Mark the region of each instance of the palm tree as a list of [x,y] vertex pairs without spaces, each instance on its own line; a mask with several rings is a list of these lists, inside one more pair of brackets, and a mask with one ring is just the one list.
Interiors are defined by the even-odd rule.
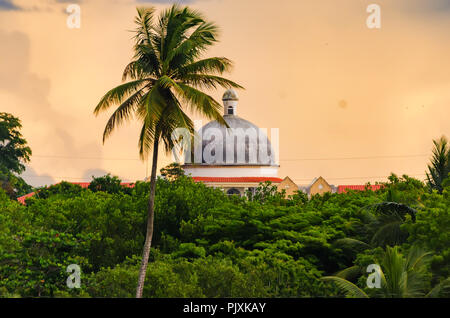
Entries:
[[369,212],[365,214],[366,222],[368,223],[367,228],[371,234],[371,238],[366,242],[350,238],[345,238],[339,239],[334,242],[335,245],[350,248],[356,251],[361,251],[369,248],[384,247],[388,245],[392,246],[404,243],[407,237],[407,233],[400,227],[405,223],[407,214],[411,217],[412,222],[415,222],[416,218],[417,210],[405,204],[401,203],[396,191],[392,189],[388,189],[385,201],[365,206],[361,209]]
[[[417,211],[405,204],[399,203],[399,199],[396,191],[392,189],[388,189],[385,201],[365,206],[362,210],[368,211],[365,216],[367,227],[370,237],[367,242],[352,238],[342,238],[337,240],[333,243],[335,247],[342,248],[345,255],[354,257],[359,253],[369,249],[374,249],[378,247],[382,247],[399,245],[407,241],[408,233],[402,229],[402,225],[405,224],[408,214],[411,218],[412,222],[415,222]],[[363,275],[365,269],[357,265],[354,265],[340,271],[336,275],[339,277],[347,279],[355,279]]]
[[443,189],[442,182],[449,176],[450,170],[450,144],[445,136],[443,136],[437,140],[433,140],[434,147],[431,162],[428,166],[427,179],[429,187],[432,189],[438,190],[439,193],[442,193]]
[[370,223],[369,226],[373,233],[370,244],[374,246],[378,246],[395,245],[403,243],[406,239],[408,234],[400,228],[405,223],[407,214],[411,217],[412,222],[415,222],[416,218],[417,210],[405,204],[399,202],[396,194],[397,192],[392,189],[388,189],[386,200],[382,202],[367,206],[366,208],[371,209],[375,212],[375,216]]
[[[430,259],[429,257],[430,253],[425,252],[416,247],[412,247],[405,258],[399,251],[398,246],[390,247],[388,246],[380,262],[381,271],[379,273],[381,281],[380,289],[376,289],[374,296],[379,297],[392,298],[415,297],[437,297],[441,293],[448,290],[450,283],[449,279],[445,280],[436,286],[427,293],[425,293],[428,289],[428,280],[426,274],[426,266]],[[331,281],[335,283],[339,289],[343,291],[347,297],[360,298],[367,298],[370,296],[356,285],[341,277],[337,276],[327,276],[322,278],[323,281]]]
[[202,54],[212,45],[217,42],[218,29],[216,25],[206,21],[199,12],[174,5],[162,12],[157,20],[154,16],[155,12],[154,8],[138,8],[135,20],[137,27],[135,34],[134,59],[125,67],[122,80],[127,82],[107,92],[93,111],[96,115],[114,105],[118,106],[106,124],[103,136],[103,142],[109,137],[112,131],[125,121],[135,117],[143,124],[138,143],[141,160],[145,160],[152,149],[153,155],[148,206],[147,229],[136,293],[137,299],[142,296],[153,232],[154,204],[156,181],[156,172],[159,146],[161,142],[166,152],[171,151],[178,141],[172,139],[172,134],[176,128],[184,128],[194,135],[193,123],[184,110],[194,111],[226,125],[220,111],[222,106],[202,89],[214,89],[219,86],[225,88],[242,88],[241,86],[220,76],[231,68],[233,62],[223,57],[217,57],[201,59]]

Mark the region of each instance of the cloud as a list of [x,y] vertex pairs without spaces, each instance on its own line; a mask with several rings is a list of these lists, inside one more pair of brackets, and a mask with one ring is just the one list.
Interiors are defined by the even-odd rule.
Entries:
[[[49,9],[48,5],[47,7],[43,6],[43,2],[35,1],[31,7],[21,3],[21,5],[20,6],[14,3],[14,0],[0,0],[0,11],[25,11],[29,12],[42,11],[46,9],[48,10]],[[64,3],[68,4],[73,3],[81,3],[84,1],[82,0],[53,0],[54,3],[60,3],[64,4]],[[50,2],[46,4],[53,4]]]
[[55,179],[48,174],[38,174],[34,168],[28,166],[25,171],[22,175],[21,177],[23,177],[30,186],[37,187],[48,186],[52,185],[56,183]]
[[[2,104],[2,109],[7,112],[12,113],[21,119],[24,128],[29,128],[28,134],[24,134],[33,152],[32,161],[28,169],[31,173],[24,173],[24,179],[34,185],[44,185],[54,181],[49,178],[45,171],[50,171],[55,178],[62,179],[79,178],[77,171],[82,171],[89,167],[96,167],[101,166],[102,159],[86,160],[71,159],[87,154],[94,154],[99,158],[101,150],[98,144],[92,141],[76,141],[75,138],[79,133],[80,128],[77,124],[72,114],[65,112],[63,108],[55,109],[48,99],[52,88],[51,81],[47,78],[43,78],[32,72],[30,68],[30,39],[25,33],[19,32],[7,33],[0,31],[0,41],[2,45],[0,51],[0,100],[6,100]],[[39,149],[33,149],[34,145],[39,145]],[[34,165],[40,168],[33,170]],[[39,170],[36,174],[35,170]]]
[[[60,115],[51,107],[47,97],[51,88],[51,84],[49,80],[41,77],[30,71],[29,67],[30,57],[30,42],[28,37],[25,33],[19,32],[5,33],[0,31],[0,41],[2,44],[2,48],[0,51],[0,92],[2,91],[17,95],[30,101],[27,111],[28,114],[34,114],[33,119],[44,118],[42,119]],[[62,120],[62,117],[57,117],[58,120]],[[35,105],[39,105],[39,107],[32,107]]]
[[[14,11],[18,10],[25,11],[42,11],[43,7],[42,6],[43,3],[37,3],[39,4],[34,3],[32,7],[26,6],[22,7],[15,4],[13,0],[0,0],[0,11]],[[138,3],[161,4],[190,4],[199,0],[134,0]],[[80,4],[85,2],[82,0],[53,0],[54,3],[65,4],[77,3]],[[52,4],[51,3],[46,4]]]
[[430,0],[426,1],[421,1],[420,0],[419,5],[425,8],[428,8],[428,10],[435,11],[440,11],[438,12],[445,11],[450,11],[450,1],[448,0]]
[[83,174],[83,178],[86,182],[92,180],[93,177],[97,177],[96,178],[104,176],[108,174],[108,172],[107,171],[103,169],[98,169],[94,168],[92,169],[87,169]]
[[407,1],[401,1],[396,4],[401,8],[402,11],[416,14],[424,16],[430,14],[438,14],[438,15],[450,13],[450,0],[429,0],[425,1],[421,0],[409,0]]
[[0,10],[19,10],[22,8],[20,8],[13,3],[12,0],[0,0]]

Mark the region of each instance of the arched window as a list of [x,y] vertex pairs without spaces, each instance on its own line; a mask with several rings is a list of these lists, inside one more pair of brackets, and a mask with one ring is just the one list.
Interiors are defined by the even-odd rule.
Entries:
[[235,188],[232,188],[227,191],[227,195],[240,195],[240,191],[239,190]]
[[230,115],[234,115],[234,107],[232,106],[228,106],[228,109],[227,114]]

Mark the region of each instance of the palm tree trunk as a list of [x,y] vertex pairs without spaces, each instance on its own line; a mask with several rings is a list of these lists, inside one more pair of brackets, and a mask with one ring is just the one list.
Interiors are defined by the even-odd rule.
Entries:
[[151,176],[150,185],[150,191],[148,205],[148,210],[147,229],[146,238],[144,246],[142,260],[139,275],[138,283],[136,293],[136,298],[142,298],[143,291],[146,274],[151,246],[154,224],[154,206],[156,183],[156,176],[158,152],[159,139],[155,136],[153,148],[153,156]]

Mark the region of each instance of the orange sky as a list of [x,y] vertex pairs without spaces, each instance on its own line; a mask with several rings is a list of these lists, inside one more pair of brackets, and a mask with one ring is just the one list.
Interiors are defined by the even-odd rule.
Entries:
[[[288,175],[299,184],[306,184],[319,174],[333,184],[362,184],[368,181],[382,181],[392,172],[423,178],[431,150],[432,140],[444,134],[450,137],[450,5],[444,0],[361,1],[357,0],[279,0],[185,0],[221,27],[220,42],[208,52],[207,56],[226,56],[234,61],[236,67],[226,76],[246,87],[240,94],[238,114],[264,128],[280,128],[280,178]],[[23,176],[33,185],[51,184],[61,180],[88,181],[92,175],[102,175],[109,172],[127,181],[142,179],[146,176],[146,165],[138,160],[137,144],[139,127],[135,122],[122,127],[103,146],[102,132],[109,114],[94,117],[92,111],[104,93],[120,83],[123,69],[131,57],[133,23],[136,5],[152,5],[158,8],[167,7],[168,1],[103,0],[81,1],[81,29],[67,29],[65,7],[78,1],[36,0],[0,0],[0,111],[10,112],[22,120],[23,132],[33,151],[32,161]],[[366,25],[366,8],[371,2],[381,5],[381,29],[368,29]],[[170,163],[170,158],[161,157],[160,167]],[[224,90],[211,92],[219,101]]]

